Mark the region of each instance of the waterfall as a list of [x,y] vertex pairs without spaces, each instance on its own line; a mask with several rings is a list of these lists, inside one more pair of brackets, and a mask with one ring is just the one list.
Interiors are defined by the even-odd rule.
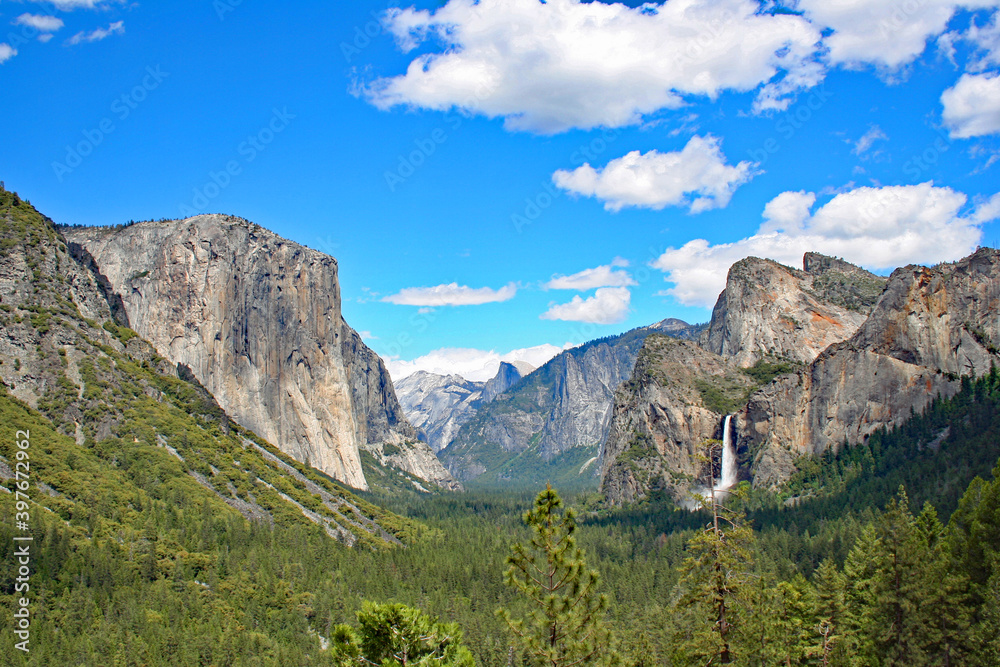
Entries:
[[724,491],[729,489],[736,484],[737,478],[737,472],[736,453],[732,438],[731,420],[733,415],[726,415],[723,427],[723,446],[721,456],[721,469],[720,478],[714,488],[717,491]]

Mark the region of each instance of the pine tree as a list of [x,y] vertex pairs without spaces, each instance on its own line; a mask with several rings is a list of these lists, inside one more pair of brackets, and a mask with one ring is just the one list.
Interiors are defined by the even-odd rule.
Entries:
[[376,665],[381,667],[408,666],[474,667],[471,652],[461,643],[462,633],[457,623],[441,623],[419,610],[400,604],[377,604],[365,601],[357,616],[360,628],[356,631],[348,625],[336,625],[332,634],[332,656],[339,665]]
[[754,534],[746,523],[743,512],[721,506],[713,489],[710,500],[706,501],[712,514],[712,522],[688,542],[688,556],[680,567],[681,576],[675,610],[688,618],[687,628],[676,638],[681,659],[694,660],[695,664],[728,664],[734,662],[738,651],[734,650],[735,629],[750,612],[748,584],[753,567]]
[[587,569],[583,550],[577,547],[574,535],[576,528],[574,512],[570,509],[561,512],[562,502],[555,490],[548,486],[536,498],[533,509],[525,513],[524,520],[533,532],[528,548],[517,542],[507,560],[509,567],[505,574],[505,582],[523,594],[531,607],[526,619],[513,619],[506,609],[498,610],[525,651],[525,657],[531,665],[549,667],[575,667],[579,665],[617,665],[620,661],[604,618],[608,603],[606,596],[596,593],[598,575],[596,571]]

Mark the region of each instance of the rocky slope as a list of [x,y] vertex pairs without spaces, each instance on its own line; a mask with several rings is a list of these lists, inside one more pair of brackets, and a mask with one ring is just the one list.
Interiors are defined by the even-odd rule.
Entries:
[[649,334],[664,330],[679,335],[693,336],[700,332],[700,327],[693,327],[677,321],[666,321],[617,336],[594,341],[560,354],[526,377],[506,393],[481,408],[440,455],[452,474],[462,480],[479,479],[480,483],[505,486],[523,486],[560,480],[562,484],[596,484],[599,467],[595,464],[609,425],[614,392],[621,383],[630,377],[642,342]]
[[844,261],[808,252],[803,260],[804,270],[798,270],[770,260],[751,257],[737,262],[730,269],[726,287],[715,305],[711,322],[700,341],[704,348],[717,354],[733,358],[740,366],[749,367],[762,359],[778,359],[809,363],[831,344],[842,341],[853,335],[865,320],[883,289],[886,280]]
[[777,379],[752,397],[737,422],[741,446],[751,453],[755,486],[772,487],[786,480],[793,470],[796,457],[806,454],[818,454],[829,448],[860,441],[876,429],[901,422],[913,411],[920,411],[937,395],[950,396],[959,389],[958,377],[965,374],[981,375],[1000,362],[1000,251],[983,249],[958,262],[931,267],[909,266],[895,270],[871,315],[853,337],[826,350],[808,367],[792,375]]
[[83,263],[93,262],[110,289],[121,296],[121,307],[129,325],[152,344],[160,355],[189,369],[234,420],[279,446],[284,452],[356,488],[367,488],[359,450],[367,449],[381,462],[392,462],[420,478],[451,487],[455,483],[405,419],[383,363],[342,319],[336,259],[281,238],[255,224],[230,216],[204,215],[185,220],[141,223],[120,228],[63,228],[72,252]]
[[720,439],[725,410],[720,408],[719,394],[731,401],[741,401],[754,383],[733,361],[705,350],[693,342],[673,339],[663,335],[652,335],[646,338],[631,378],[616,391],[609,434],[601,450],[601,490],[614,505],[634,501],[661,489],[676,501],[685,502],[694,486],[709,486],[708,468],[699,458],[704,440],[711,438]]
[[[14,461],[14,429],[31,431],[31,497],[33,517],[53,516],[77,538],[93,541],[89,553],[97,548],[97,536],[132,546],[117,567],[127,572],[156,538],[156,521],[198,506],[198,513],[220,522],[256,521],[322,533],[347,544],[381,548],[398,544],[415,524],[373,506],[286,455],[254,433],[235,424],[187,368],[158,355],[151,344],[114,320],[123,303],[89,261],[79,262],[71,254],[61,233],[31,206],[0,187],[0,423],[0,488],[10,492],[15,482],[5,473]],[[160,535],[161,546],[209,563],[215,555],[181,551],[175,523]],[[169,576],[175,565],[163,549],[149,564],[148,577]]]
[[[843,262],[808,253],[801,272],[766,260],[748,259],[734,265],[707,332],[699,340],[709,350],[673,348],[665,353],[657,337],[649,338],[631,382],[620,390],[603,458],[603,488],[611,503],[629,502],[661,488],[679,501],[702,469],[690,457],[696,445],[714,430],[698,405],[719,415],[733,411],[740,477],[759,487],[776,488],[796,471],[796,459],[863,440],[876,429],[900,423],[914,411],[920,412],[935,396],[955,394],[963,374],[983,375],[1000,357],[1000,252],[984,249],[954,264],[898,268],[886,281]],[[737,363],[756,388],[739,398],[734,380],[715,381],[715,392],[704,381],[726,376],[726,363]],[[860,325],[853,324],[863,313],[868,315]],[[853,328],[846,340],[838,337]]]
[[501,362],[496,376],[485,382],[474,382],[457,375],[441,375],[424,371],[418,371],[396,383],[396,394],[409,422],[416,428],[420,439],[428,443],[433,451],[437,452],[445,448],[453,439],[462,425],[471,419],[482,404],[487,403],[506,391],[535,368],[524,361],[511,362]]

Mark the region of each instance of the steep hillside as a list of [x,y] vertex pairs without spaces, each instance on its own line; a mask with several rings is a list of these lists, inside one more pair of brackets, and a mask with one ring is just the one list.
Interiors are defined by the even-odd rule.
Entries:
[[755,382],[732,361],[706,351],[693,342],[673,339],[662,335],[650,335],[644,342],[630,380],[622,385],[616,393],[609,434],[601,450],[601,490],[612,504],[628,503],[647,496],[651,491],[662,490],[679,503],[686,500],[694,486],[708,486],[708,468],[699,458],[703,441],[709,438],[722,439],[723,419],[733,405],[741,405]]
[[141,223],[120,228],[62,228],[75,257],[97,269],[110,290],[120,295],[120,317],[171,362],[186,366],[236,422],[258,433],[294,458],[356,488],[368,488],[361,462],[361,449],[422,479],[450,488],[456,485],[404,417],[383,363],[342,319],[336,259],[281,238],[255,224],[229,216],[205,215],[184,220]]
[[752,257],[739,261],[730,268],[726,288],[717,300],[709,327],[701,336],[701,345],[713,353],[733,358],[740,366],[749,367],[761,359],[794,361],[808,363],[831,344],[845,340],[854,334],[871,311],[885,284],[885,279],[843,261],[814,253],[806,253],[801,271],[770,260]]
[[518,486],[559,482],[563,485],[595,485],[600,467],[596,464],[601,445],[608,431],[614,392],[631,374],[639,350],[646,336],[663,330],[677,336],[693,336],[702,329],[674,320],[634,330],[618,336],[597,340],[561,353],[516,384],[512,389],[481,408],[440,455],[452,474],[462,480],[474,480],[483,485]]
[[[0,377],[6,409],[60,436],[31,453],[33,477],[51,497],[59,500],[64,518],[89,515],[96,500],[94,484],[111,483],[102,476],[109,474],[126,495],[151,485],[172,488],[216,506],[220,512],[273,523],[277,519],[319,524],[330,536],[348,543],[398,543],[397,539],[372,521],[383,513],[312,470],[292,460],[251,431],[236,425],[186,367],[160,357],[148,342],[112,319],[114,296],[102,287],[103,279],[75,260],[51,222],[14,194],[0,191],[0,276],[0,321],[5,335],[0,339]],[[17,418],[4,421],[6,428],[16,428]],[[71,473],[86,463],[87,474]],[[9,448],[3,455],[9,465],[13,452]],[[3,447],[12,448],[13,436],[4,441]]]

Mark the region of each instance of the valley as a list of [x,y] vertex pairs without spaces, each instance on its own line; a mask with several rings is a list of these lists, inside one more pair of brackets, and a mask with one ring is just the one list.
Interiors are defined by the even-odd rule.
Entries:
[[[59,227],[14,193],[1,191],[1,394],[2,555],[14,558],[16,432],[30,432],[34,613],[31,656],[8,664],[92,664],[109,656],[124,664],[351,664],[350,629],[373,604],[403,604],[455,625],[474,663],[499,667],[531,655],[494,613],[498,606],[524,616],[531,606],[502,580],[512,543],[530,539],[521,516],[548,482],[579,512],[577,538],[608,599],[601,624],[616,639],[602,650],[631,664],[693,664],[719,650],[712,605],[727,604],[733,627],[726,644],[743,664],[847,664],[852,655],[875,661],[902,649],[918,664],[936,664],[945,651],[964,664],[986,664],[995,644],[996,554],[1000,406],[999,253],[987,248],[953,264],[898,269],[886,279],[824,255],[807,254],[802,271],[752,257],[734,265],[709,323],[697,326],[670,319],[563,351],[537,369],[525,362],[503,362],[489,382],[417,372],[397,383],[340,314],[336,261],[236,217],[211,216],[92,229]],[[879,617],[933,595],[950,625],[931,631],[933,617],[911,610],[894,641],[886,642]],[[713,596],[705,567],[731,557],[723,597]],[[1,595],[13,599],[16,579],[7,571],[0,579]],[[908,588],[893,588],[894,567],[904,567]],[[15,642],[7,604],[2,640]]]

